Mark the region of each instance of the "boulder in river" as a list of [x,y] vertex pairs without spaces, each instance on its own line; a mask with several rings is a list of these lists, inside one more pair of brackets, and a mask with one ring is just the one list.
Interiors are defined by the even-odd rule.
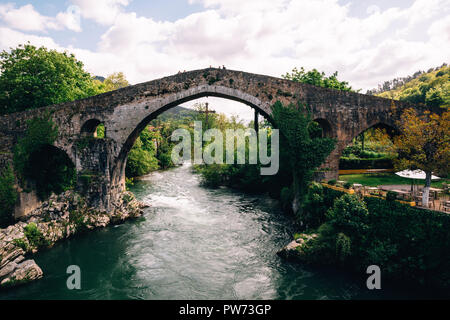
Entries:
[[276,253],[280,256],[287,259],[291,259],[298,260],[306,262],[306,255],[303,249],[304,249],[308,242],[318,237],[318,234],[301,234],[297,239],[292,241]]
[[[29,259],[24,261],[20,263],[10,262],[5,267],[0,270],[2,274],[5,269],[9,274],[0,281],[0,286],[12,286],[25,283],[39,279],[43,277],[43,272],[33,259]],[[0,279],[2,278],[0,274]]]

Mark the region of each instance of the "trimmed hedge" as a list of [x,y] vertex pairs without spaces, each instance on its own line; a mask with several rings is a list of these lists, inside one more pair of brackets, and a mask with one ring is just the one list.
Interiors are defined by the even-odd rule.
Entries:
[[370,213],[369,218],[370,232],[366,235],[370,239],[381,239],[391,244],[396,248],[395,253],[391,255],[386,262],[386,266],[379,266],[388,271],[388,275],[404,280],[413,280],[419,283],[439,287],[450,288],[450,215],[440,212],[417,208],[402,204],[398,202],[369,197],[365,197],[365,202]]
[[393,158],[369,158],[365,159],[361,158],[353,158],[341,157],[339,163],[339,169],[343,170],[354,169],[384,169],[393,168]]
[[[393,200],[387,200],[374,197],[363,197],[369,213],[363,223],[369,228],[361,234],[347,234],[352,240],[356,247],[352,247],[353,256],[348,261],[350,267],[358,272],[364,271],[367,266],[373,264],[379,265],[384,275],[389,278],[440,288],[450,288],[450,231],[450,215],[440,212],[412,207]],[[322,190],[314,190],[316,194],[322,195],[322,199],[314,204],[315,208],[320,208],[324,211],[333,207],[335,200],[342,197],[345,193],[324,186]],[[319,221],[329,224],[329,219],[321,211]],[[335,238],[329,238],[327,246],[334,248]],[[357,217],[353,217],[349,220],[359,221]],[[334,232],[343,232],[343,230],[335,230]]]

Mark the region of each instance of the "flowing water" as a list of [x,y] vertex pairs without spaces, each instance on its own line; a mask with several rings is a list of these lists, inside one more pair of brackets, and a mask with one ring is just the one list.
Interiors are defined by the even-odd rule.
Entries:
[[[200,186],[199,177],[191,172],[191,168],[186,165],[168,171],[152,173],[136,183],[132,190],[139,199],[151,205],[142,218],[80,235],[56,245],[51,249],[40,253],[34,258],[45,274],[44,279],[25,285],[0,292],[0,299],[352,299],[407,298],[429,297],[428,293],[397,289],[368,291],[365,283],[367,275],[356,277],[337,270],[306,267],[300,264],[285,261],[276,255],[276,251],[290,241],[293,233],[291,217],[282,213],[276,201],[264,196],[248,195],[225,188],[210,189]],[[69,265],[78,265],[81,270],[81,290],[68,290],[66,284],[67,277],[66,270]]]

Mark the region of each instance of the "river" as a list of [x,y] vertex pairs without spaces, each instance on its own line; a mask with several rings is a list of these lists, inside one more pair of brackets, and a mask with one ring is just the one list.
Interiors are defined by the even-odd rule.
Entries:
[[[365,287],[366,274],[358,277],[333,269],[313,268],[282,260],[275,253],[292,239],[292,219],[281,211],[277,202],[266,196],[245,194],[226,188],[210,189],[200,186],[199,177],[191,172],[191,167],[186,165],[170,170],[152,173],[136,183],[132,189],[138,198],[152,206],[145,210],[144,216],[135,220],[80,235],[58,244],[53,248],[36,255],[35,260],[44,272],[44,278],[39,281],[0,292],[0,299],[377,299],[430,297],[422,291],[393,289],[369,290]],[[67,277],[66,270],[69,265],[78,265],[81,270],[81,290],[68,290],[66,286]]]

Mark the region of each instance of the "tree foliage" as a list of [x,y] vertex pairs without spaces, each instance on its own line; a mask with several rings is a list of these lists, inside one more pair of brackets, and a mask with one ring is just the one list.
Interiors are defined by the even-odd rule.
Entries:
[[319,72],[316,68],[306,72],[302,66],[299,70],[295,67],[290,74],[289,72],[282,76],[285,79],[298,82],[310,84],[322,87],[335,89],[343,91],[354,91],[350,85],[345,81],[340,81],[337,79],[338,73],[337,71],[331,75],[327,77],[324,72]]
[[330,138],[324,138],[317,134],[318,127],[311,125],[312,121],[304,106],[300,104],[296,106],[292,104],[284,106],[278,101],[272,107],[272,116],[276,126],[280,131],[282,137],[281,142],[282,148],[285,149],[289,159],[291,168],[294,178],[293,190],[294,196],[293,212],[301,210],[300,203],[307,190],[307,186],[312,179],[314,170],[322,164],[335,146],[335,140]]
[[91,75],[83,69],[83,63],[77,60],[73,54],[63,53],[43,47],[38,48],[29,44],[22,44],[8,52],[4,50],[0,55],[0,114],[11,113],[78,99],[97,94],[101,92],[98,87],[93,81]]
[[126,170],[126,177],[135,177],[144,175],[154,170],[158,169],[158,162],[156,158],[154,153],[150,152],[148,149],[144,148],[141,140],[139,136],[129,153],[127,161]]
[[441,115],[436,114],[425,111],[420,114],[414,109],[410,108],[405,110],[397,124],[402,134],[394,138],[394,147],[399,156],[395,164],[397,169],[420,169],[426,172],[427,176],[424,193],[424,204],[428,204],[428,189],[431,183],[431,173],[433,172],[442,174],[447,176],[450,168],[450,111],[446,111]]
[[125,76],[123,72],[115,72],[107,77],[102,83],[100,80],[94,80],[94,81],[97,86],[99,91],[102,92],[107,92],[119,89],[130,85]]

